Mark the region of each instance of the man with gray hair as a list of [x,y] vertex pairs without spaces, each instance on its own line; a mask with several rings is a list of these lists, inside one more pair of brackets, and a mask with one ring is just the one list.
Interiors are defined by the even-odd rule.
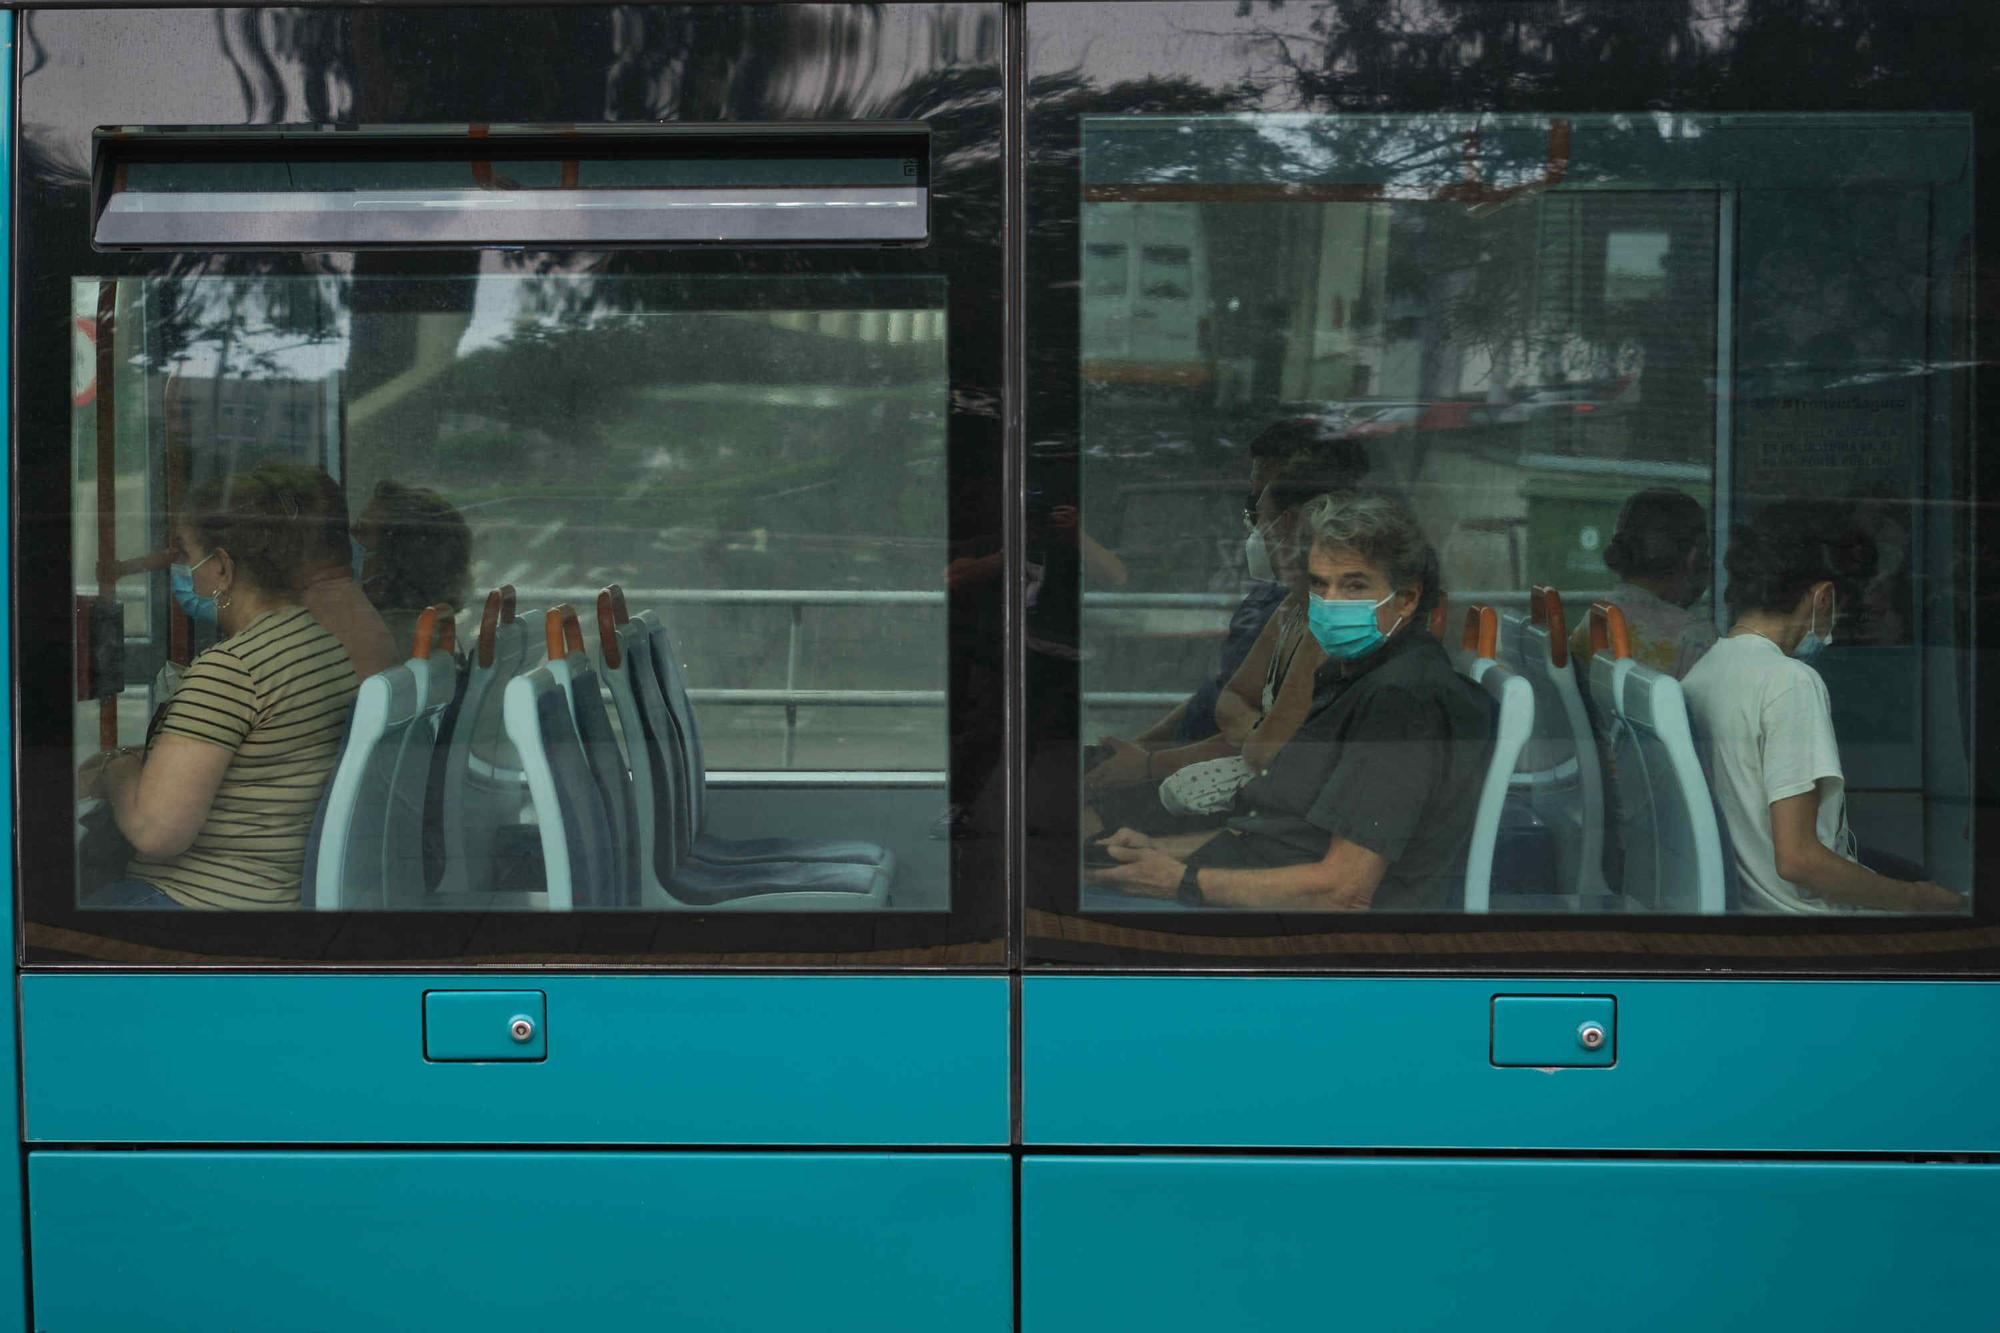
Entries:
[[1424,627],[1440,593],[1437,555],[1405,503],[1388,495],[1323,496],[1306,509],[1310,630],[1328,657],[1316,674],[1312,710],[1295,736],[1241,792],[1225,824],[1207,832],[1159,838],[1122,828],[1104,842],[1116,866],[1093,873],[1093,881],[1131,893],[1203,905],[1284,910],[1449,910],[1461,896],[1465,849],[1492,742],[1492,714],[1487,698],[1455,672],[1444,650]]

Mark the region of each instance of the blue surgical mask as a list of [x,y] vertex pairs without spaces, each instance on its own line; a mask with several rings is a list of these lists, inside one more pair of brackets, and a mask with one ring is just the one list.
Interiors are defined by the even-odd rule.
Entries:
[[1308,626],[1316,641],[1331,658],[1351,660],[1364,656],[1381,645],[1387,637],[1377,624],[1376,611],[1395,596],[1394,592],[1377,601],[1320,598],[1309,594]]
[[1833,605],[1830,593],[1826,632],[1823,636],[1818,631],[1819,612],[1817,599],[1814,600],[1809,627],[1792,650],[1792,656],[1802,661],[1811,662],[1833,643]]
[[214,557],[214,551],[192,566],[182,563],[175,563],[170,566],[170,590],[175,602],[191,621],[211,626],[217,624],[218,614],[215,597],[197,594],[193,585],[193,571]]

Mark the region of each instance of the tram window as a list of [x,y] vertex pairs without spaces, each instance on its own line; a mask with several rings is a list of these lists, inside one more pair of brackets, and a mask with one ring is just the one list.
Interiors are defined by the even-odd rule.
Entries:
[[1958,459],[1965,448],[1970,126],[1948,116],[1082,116],[1079,463],[1084,528],[1101,557],[1079,559],[1084,910],[1898,914],[1963,914],[1972,886],[1968,531]]
[[945,292],[941,278],[526,277],[489,256],[457,278],[190,276],[80,280],[72,443],[78,604],[79,905],[85,908],[878,911],[946,909],[946,719]]

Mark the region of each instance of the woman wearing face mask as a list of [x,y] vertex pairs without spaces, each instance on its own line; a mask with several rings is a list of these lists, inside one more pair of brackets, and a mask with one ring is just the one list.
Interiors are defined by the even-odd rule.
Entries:
[[1437,557],[1405,503],[1385,495],[1327,496],[1308,505],[1301,520],[1309,549],[1307,627],[1326,659],[1313,674],[1314,691],[1305,719],[1260,775],[1240,792],[1224,828],[1199,834],[1156,838],[1126,827],[1106,841],[1118,866],[1092,874],[1093,881],[1145,896],[1175,898],[1187,904],[1292,910],[1443,910],[1454,906],[1461,889],[1465,846],[1491,746],[1491,710],[1485,697],[1456,674],[1444,650],[1422,627],[1439,594]]
[[118,828],[137,852],[123,881],[104,887],[87,899],[90,906],[263,909],[297,907],[307,834],[323,787],[337,759],[342,730],[358,684],[347,650],[302,605],[299,597],[315,502],[298,469],[277,464],[199,487],[187,500],[172,575],[177,601],[196,617],[212,609],[222,640],[191,663],[144,750],[128,749],[93,757],[79,773],[79,793],[104,799]]
[[[365,678],[399,662],[413,650],[399,651],[382,616],[362,593],[358,578],[363,554],[350,535],[344,495],[339,485],[323,470],[282,463],[261,465],[256,474],[277,486],[297,492],[306,502],[300,594],[306,609],[344,645],[358,677]],[[214,601],[195,594],[188,565],[178,562],[170,567],[171,590],[177,605],[189,619],[212,629],[218,624]],[[178,671],[164,682],[164,695],[178,688]]]
[[1840,585],[1866,573],[1874,555],[1869,541],[1828,507],[1804,503],[1776,505],[1733,531],[1725,563],[1732,627],[1688,674],[1682,685],[1732,845],[1745,911],[1820,913],[1862,908],[1910,912],[1962,912],[1965,899],[1934,884],[1893,879],[1861,866],[1845,810],[1844,781],[1826,684],[1808,663],[1835,640]]
[[1326,658],[1308,627],[1306,573],[1295,529],[1306,506],[1335,488],[1348,495],[1351,475],[1305,462],[1285,470],[1258,496],[1252,555],[1252,574],[1267,573],[1288,590],[1215,703],[1217,734],[1186,745],[1141,753],[1143,784],[1094,792],[1082,826],[1086,836],[1123,825],[1157,834],[1211,828],[1225,815],[1232,794],[1265,767],[1297,730],[1312,706],[1314,672]]

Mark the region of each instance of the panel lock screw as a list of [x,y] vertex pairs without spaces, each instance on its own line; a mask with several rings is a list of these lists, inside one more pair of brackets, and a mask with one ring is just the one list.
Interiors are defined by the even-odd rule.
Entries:
[[531,1018],[524,1015],[517,1015],[511,1019],[509,1029],[511,1037],[518,1043],[527,1043],[532,1039],[535,1033],[535,1025]]
[[1604,1046],[1606,1039],[1606,1032],[1601,1024],[1594,1022],[1587,1022],[1580,1025],[1577,1036],[1580,1044],[1586,1051],[1595,1051]]

